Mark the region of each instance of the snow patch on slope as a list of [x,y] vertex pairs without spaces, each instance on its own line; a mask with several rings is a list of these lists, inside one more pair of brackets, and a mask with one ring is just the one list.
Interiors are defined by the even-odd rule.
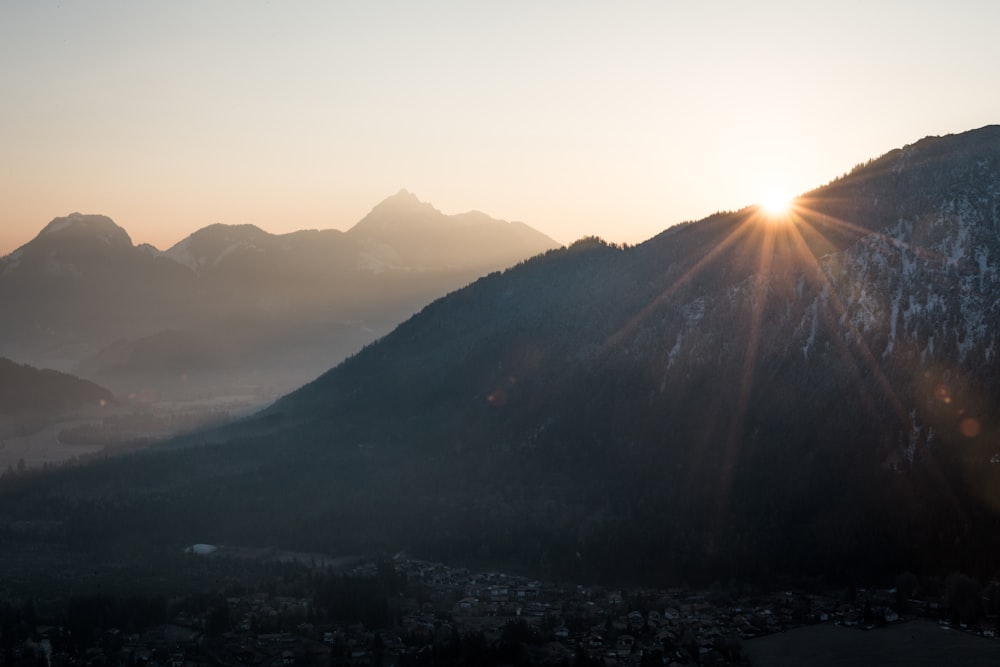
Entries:
[[191,269],[196,271],[203,265],[191,250],[191,237],[187,237],[168,250],[164,254],[171,259]]
[[887,235],[872,234],[860,239],[845,251],[823,259],[824,269],[843,303],[841,322],[848,334],[854,329],[886,358],[895,353],[900,342],[916,343],[921,347],[920,358],[925,364],[943,354],[956,354],[960,362],[969,362],[978,349],[994,350],[996,334],[989,323],[996,320],[998,306],[985,296],[995,292],[998,284],[998,268],[991,259],[996,256],[997,236],[966,199],[960,198],[942,205],[930,223],[922,226],[912,220],[900,219]]
[[74,213],[64,218],[54,220],[43,229],[43,233],[49,235],[56,234],[68,228],[83,216],[78,213]]

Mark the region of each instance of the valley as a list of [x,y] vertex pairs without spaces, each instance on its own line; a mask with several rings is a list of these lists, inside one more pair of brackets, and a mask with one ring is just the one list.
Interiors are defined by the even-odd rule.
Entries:
[[[586,237],[562,248],[550,247],[447,288],[443,273],[414,270],[366,273],[368,284],[342,279],[340,298],[358,300],[337,315],[373,337],[366,341],[331,325],[330,311],[296,319],[278,287],[303,284],[286,271],[302,259],[259,268],[269,237],[255,229],[210,229],[204,256],[193,239],[181,248],[192,257],[239,257],[236,247],[257,248],[215,283],[196,272],[183,279],[243,302],[212,325],[231,336],[215,339],[203,329],[170,329],[113,343],[81,365],[127,398],[97,422],[73,421],[14,441],[11,452],[57,455],[57,446],[111,446],[83,465],[17,471],[0,479],[0,532],[9,538],[2,556],[10,572],[42,589],[81,593],[99,581],[169,590],[173,567],[188,587],[192,561],[175,560],[191,544],[227,545],[229,561],[254,569],[234,553],[339,554],[442,564],[446,571],[502,571],[537,582],[634,590],[724,591],[736,601],[749,590],[776,616],[775,591],[793,590],[789,614],[868,625],[909,614],[995,632],[1000,530],[1000,421],[1000,356],[1000,127],[992,126],[897,148],[800,197],[780,219],[754,206],[675,226],[634,247]],[[392,261],[421,265],[448,247],[406,247],[434,225],[456,223],[403,192],[375,209],[358,228],[390,239],[398,219],[411,222]],[[304,373],[291,391],[232,393],[226,379],[294,367]],[[703,629],[738,641],[744,620],[765,633],[788,628],[715,609]],[[359,309],[375,285],[406,285],[378,325]],[[94,224],[130,254],[132,246],[107,222],[72,218],[41,237]],[[681,663],[725,661],[698,635]],[[507,628],[522,644],[539,638],[515,616]],[[857,615],[851,590],[881,591]],[[215,264],[158,257],[170,271]],[[907,599],[881,600],[900,581],[913,589]],[[585,657],[610,658],[602,644]],[[582,655],[556,648],[559,660]],[[216,560],[200,572],[214,577]],[[694,607],[679,617],[700,619]]]

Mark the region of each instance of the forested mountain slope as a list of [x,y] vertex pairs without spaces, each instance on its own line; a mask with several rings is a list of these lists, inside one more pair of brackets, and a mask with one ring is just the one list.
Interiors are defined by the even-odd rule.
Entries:
[[115,400],[111,392],[93,383],[71,375],[47,369],[39,369],[0,357],[0,415],[10,416],[33,415],[49,415],[67,411],[99,407],[110,404]]
[[335,552],[407,548],[438,558],[511,564],[565,575],[659,582],[725,578],[754,579],[782,572],[855,578],[903,571],[991,573],[1000,538],[1000,452],[996,447],[1000,371],[996,354],[1000,269],[1000,126],[928,139],[887,154],[804,196],[787,216],[768,216],[753,207],[669,229],[639,246],[624,249],[590,238],[482,279],[431,304],[386,336],[249,421],[177,443],[166,450],[90,467],[9,500],[12,507],[80,516],[111,506],[114,524],[92,533],[86,521],[73,521],[72,539],[226,541],[277,544]]

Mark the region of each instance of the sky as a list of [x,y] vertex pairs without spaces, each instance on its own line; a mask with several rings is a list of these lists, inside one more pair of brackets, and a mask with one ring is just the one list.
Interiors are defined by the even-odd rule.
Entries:
[[251,223],[273,233],[352,226],[380,201],[404,188],[448,214],[478,209],[496,218],[523,221],[565,244],[589,234],[617,242],[638,243],[677,223],[756,203],[773,188],[797,194],[828,182],[862,162],[929,135],[955,133],[999,122],[1000,3],[991,0],[687,1],[367,2],[216,0],[156,2],[144,0],[33,1],[0,3],[0,255],[26,243],[52,219],[75,211],[109,215],[138,242],[165,249],[205,225]]

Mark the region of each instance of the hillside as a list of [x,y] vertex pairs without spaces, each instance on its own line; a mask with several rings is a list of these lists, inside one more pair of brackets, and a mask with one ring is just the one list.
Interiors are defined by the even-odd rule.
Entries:
[[48,369],[38,369],[25,364],[19,364],[9,359],[0,357],[0,415],[8,417],[14,416],[54,414],[74,410],[99,407],[114,402],[114,396],[107,390],[93,383],[71,375]]
[[777,574],[818,575],[845,582],[887,576],[907,570],[936,575],[958,570],[988,577],[1000,542],[1000,452],[995,448],[1000,380],[996,348],[1000,317],[1000,126],[928,139],[889,153],[802,197],[788,217],[773,218],[752,207],[672,228],[636,247],[620,248],[591,238],[490,275],[431,304],[378,341],[252,419],[225,429],[198,434],[165,449],[62,474],[6,500],[7,515],[68,516],[66,542],[104,540],[124,542],[272,544],[331,553],[403,549],[450,561],[504,564],[566,577],[655,583],[716,580],[763,581]]

